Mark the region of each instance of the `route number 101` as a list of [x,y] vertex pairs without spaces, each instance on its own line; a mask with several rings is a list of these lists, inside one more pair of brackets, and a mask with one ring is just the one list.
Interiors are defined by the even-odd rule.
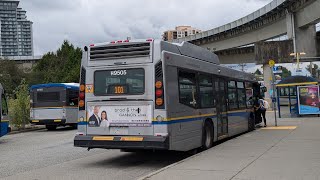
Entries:
[[114,87],[115,89],[115,94],[123,94],[124,92],[124,87],[122,86],[116,86]]

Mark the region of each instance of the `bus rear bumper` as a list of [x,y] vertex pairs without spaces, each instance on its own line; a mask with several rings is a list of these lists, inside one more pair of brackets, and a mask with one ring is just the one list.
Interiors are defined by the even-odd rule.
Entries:
[[36,125],[59,125],[64,124],[66,123],[66,119],[54,119],[56,120],[52,119],[47,119],[45,120],[30,120],[30,123]]
[[74,146],[77,147],[83,147],[91,149],[92,148],[116,149],[145,149],[164,150],[168,150],[169,148],[169,142],[168,137],[156,136],[133,136],[135,137],[129,136],[91,136],[77,135],[74,139]]

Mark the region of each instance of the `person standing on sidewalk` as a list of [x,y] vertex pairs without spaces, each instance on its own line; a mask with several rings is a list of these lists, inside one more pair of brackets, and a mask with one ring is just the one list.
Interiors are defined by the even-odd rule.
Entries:
[[260,112],[257,114],[261,114],[264,122],[264,127],[268,126],[267,125],[266,120],[266,111],[269,107],[269,103],[265,100],[264,99],[262,96],[260,96],[258,102],[259,102],[259,106],[257,110],[258,111]]

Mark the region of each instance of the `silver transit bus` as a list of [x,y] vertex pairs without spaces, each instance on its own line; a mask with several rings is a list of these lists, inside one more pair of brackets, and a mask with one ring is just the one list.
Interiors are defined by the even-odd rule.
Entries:
[[252,109],[252,103],[247,103],[260,95],[260,86],[254,79],[253,75],[221,66],[218,58],[214,53],[186,42],[179,44],[175,44],[151,39],[143,40],[117,41],[86,46],[83,53],[80,80],[79,105],[79,116],[78,131],[74,139],[74,147],[118,149],[128,151],[140,149],[186,151],[201,147],[205,149],[210,148],[214,142],[226,138],[254,129],[255,123],[250,113]]
[[77,127],[78,113],[78,105],[79,83],[50,83],[48,84],[40,84],[31,86],[30,93],[30,123],[37,125],[45,125],[48,130],[53,130],[57,128],[57,126],[64,126],[69,125],[75,128]]
[[9,120],[8,113],[8,107],[6,98],[5,93],[5,91],[2,85],[0,83],[0,96],[1,94],[0,101],[1,101],[0,104],[1,104],[0,109],[0,137],[4,136],[5,135],[11,131]]

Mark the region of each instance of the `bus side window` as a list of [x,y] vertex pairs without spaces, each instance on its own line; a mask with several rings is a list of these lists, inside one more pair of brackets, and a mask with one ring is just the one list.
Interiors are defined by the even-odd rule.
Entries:
[[237,92],[238,98],[239,108],[242,109],[246,108],[247,103],[246,102],[246,91],[244,85],[244,83],[242,82],[237,82]]
[[8,111],[7,102],[4,94],[1,95],[2,110],[2,115],[8,115]]
[[196,80],[195,73],[191,73],[180,71],[179,72],[179,102],[182,104],[196,108],[197,106],[197,94]]
[[78,91],[73,90],[69,90],[68,101],[68,105],[71,106],[78,106]]
[[229,106],[229,110],[233,110],[238,109],[238,102],[237,95],[236,82],[234,81],[229,81],[228,84],[228,94]]
[[200,98],[201,108],[210,108],[214,107],[214,94],[213,85],[212,81],[211,76],[203,75],[200,74],[199,76],[199,80]]

